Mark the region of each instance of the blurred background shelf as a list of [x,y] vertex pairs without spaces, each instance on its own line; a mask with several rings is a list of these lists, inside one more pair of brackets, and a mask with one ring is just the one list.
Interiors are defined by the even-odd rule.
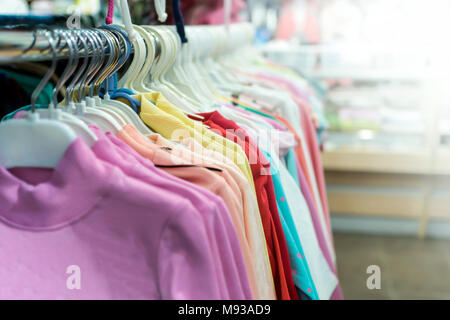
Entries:
[[353,171],[356,172],[382,172],[399,173],[422,174],[427,174],[431,172],[432,164],[430,153],[423,150],[399,152],[385,151],[370,149],[363,150],[355,148],[343,148],[338,150],[326,151],[322,154],[322,160],[325,170]]

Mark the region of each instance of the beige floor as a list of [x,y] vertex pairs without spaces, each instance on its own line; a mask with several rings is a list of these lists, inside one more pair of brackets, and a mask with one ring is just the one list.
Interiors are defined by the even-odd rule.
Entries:
[[[338,266],[338,271],[345,299],[450,299],[450,241],[429,239],[423,240],[405,237],[378,236],[336,233],[334,236]],[[381,289],[369,290],[366,285],[366,281],[369,276],[366,272],[368,265],[379,265],[381,272]]]

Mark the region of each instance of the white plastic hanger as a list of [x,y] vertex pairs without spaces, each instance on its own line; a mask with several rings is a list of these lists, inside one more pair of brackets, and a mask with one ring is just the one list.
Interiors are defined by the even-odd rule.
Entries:
[[220,67],[214,59],[217,54],[221,45],[223,46],[223,40],[218,37],[218,28],[204,28],[202,34],[202,41],[204,45],[205,50],[204,54],[201,58],[201,63],[200,61],[200,56],[197,61],[197,67],[203,75],[206,83],[210,84],[214,83],[214,87],[213,91],[216,92],[221,91],[220,85],[228,85],[231,81],[225,77],[222,71],[218,69]]
[[[189,35],[189,43],[181,44],[180,38],[173,28],[170,28],[171,33],[172,43],[176,46],[177,58],[176,62],[171,70],[167,75],[174,74],[174,78],[178,81],[177,85],[184,86],[187,93],[192,92],[191,94],[201,104],[201,109],[205,111],[209,110],[210,105],[214,104],[215,97],[208,90],[193,63],[193,57],[196,52],[200,52],[202,49],[201,43],[197,42],[198,38],[191,32],[192,28],[187,28],[186,31]],[[191,40],[191,35],[193,36]]]
[[161,22],[165,22],[168,16],[166,12],[166,1],[164,0],[154,0],[154,5],[158,16],[158,20]]
[[191,39],[195,49],[190,52],[188,63],[185,66],[187,73],[194,76],[196,83],[200,83],[199,88],[208,99],[209,99],[210,103],[219,102],[215,95],[219,91],[211,78],[205,69],[205,61],[208,56],[211,56],[212,50],[212,46],[215,41],[210,38],[211,33],[208,31],[212,28],[201,26],[197,26],[189,28],[189,39]]
[[31,98],[32,110],[25,119],[12,119],[0,124],[0,164],[6,168],[23,167],[55,168],[58,164],[69,146],[73,143],[77,136],[73,129],[68,126],[57,119],[40,119],[39,115],[35,112],[35,104],[38,96],[50,79],[56,68],[56,47],[54,39],[47,31],[44,35],[47,39],[53,54],[52,64],[47,73],[34,91]]
[[131,43],[133,43],[138,37],[138,33],[134,30],[132,22],[128,4],[127,0],[119,0],[119,11],[123,20],[128,37]]
[[69,50],[69,57],[66,66],[53,91],[52,98],[52,102],[47,109],[37,109],[36,111],[40,116],[42,118],[47,118],[49,119],[56,118],[65,123],[74,130],[76,134],[82,138],[86,142],[88,146],[92,146],[97,140],[97,138],[93,132],[88,128],[86,124],[71,114],[62,110],[56,109],[57,103],[57,94],[66,81],[68,80],[75,70],[78,64],[78,50],[74,36],[74,33],[70,30],[66,30],[64,31],[60,30],[53,33],[57,36],[59,36],[59,40],[64,39],[65,43]]
[[155,50],[152,37],[143,27],[139,26],[134,26],[136,31],[142,36],[143,42],[145,46],[146,56],[142,65],[132,82],[133,84],[133,88],[139,93],[143,93],[153,91],[148,87],[146,85],[145,80],[150,69],[154,61],[155,55]]
[[209,74],[221,75],[221,79],[226,79],[219,84],[217,84],[219,88],[230,95],[231,93],[242,92],[246,86],[242,81],[249,82],[253,81],[244,76],[237,76],[233,71],[237,68],[243,69],[251,63],[243,58],[244,57],[243,53],[246,51],[246,47],[251,43],[252,39],[249,35],[249,29],[251,32],[252,28],[251,25],[247,24],[230,25],[227,29],[220,27],[216,29],[218,37],[223,39],[223,46],[219,45],[216,54],[215,63],[209,65],[213,71]]
[[[135,33],[135,37],[132,43],[134,54],[133,59],[130,65],[124,75],[119,79],[118,83],[118,87],[123,88],[127,88],[135,92],[136,91],[133,85],[134,80],[137,76],[145,63],[145,60],[147,55],[145,43],[143,39],[137,31],[135,31],[132,25],[133,30]],[[124,26],[118,25],[120,27],[124,29],[128,32]]]
[[203,43],[208,44],[207,53],[202,59],[202,63],[197,63],[197,68],[203,72],[208,78],[214,82],[216,88],[222,92],[232,92],[238,90],[233,84],[237,81],[231,76],[229,76],[229,70],[226,69],[219,63],[218,58],[225,53],[231,35],[221,26],[216,26],[211,28],[204,28],[202,33]]
[[[168,80],[180,90],[184,94],[194,99],[203,105],[208,104],[208,98],[203,94],[200,81],[199,83],[196,78],[195,80],[194,74],[190,73],[186,69],[189,62],[189,57],[195,43],[194,38],[189,37],[190,41],[179,46],[180,49],[178,55],[177,53],[175,62],[170,70],[166,74]],[[178,37],[174,29],[171,29],[172,33],[175,37]],[[177,40],[176,38],[172,43],[177,47]]]
[[188,114],[194,114],[202,110],[203,106],[188,96],[183,93],[167,79],[166,74],[173,66],[176,58],[176,47],[173,43],[172,36],[173,34],[167,28],[161,27],[146,26],[145,28],[152,31],[152,34],[156,37],[157,46],[160,45],[160,57],[156,63],[156,65],[152,79],[151,88],[162,92],[164,96],[182,110]]
[[201,26],[197,26],[189,28],[189,39],[194,38],[200,49],[194,51],[191,57],[191,62],[199,80],[198,81],[204,86],[204,90],[207,91],[210,97],[215,99],[215,95],[219,90],[215,85],[213,81],[205,69],[205,60],[213,53],[214,40],[210,41],[210,35],[209,28],[205,28]]

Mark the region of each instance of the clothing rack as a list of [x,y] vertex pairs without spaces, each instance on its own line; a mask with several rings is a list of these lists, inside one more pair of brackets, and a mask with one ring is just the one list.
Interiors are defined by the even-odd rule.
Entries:
[[[52,32],[75,30],[73,29],[65,29],[53,29],[52,30],[40,29],[30,31],[26,30],[4,30],[0,31],[0,65],[3,64],[25,62],[47,61],[53,59],[53,54],[49,50],[49,43],[45,36],[45,32],[51,33]],[[59,50],[55,55],[55,59],[67,59],[69,55],[67,47]],[[80,48],[78,54],[84,55],[84,49]],[[79,32],[90,29],[75,29]],[[89,58],[92,54],[92,52],[88,52]],[[106,41],[103,45],[107,46]]]
[[[0,31],[0,64],[27,61],[46,61],[45,70],[34,77],[29,102],[23,108],[11,110],[0,124],[0,182],[0,197],[5,203],[0,209],[0,228],[6,239],[18,247],[26,247],[35,252],[42,242],[23,238],[15,228],[43,231],[32,236],[72,236],[76,227],[81,237],[50,241],[49,253],[54,256],[44,261],[18,249],[10,260],[55,270],[54,261],[84,266],[93,265],[90,252],[105,255],[105,264],[124,279],[136,270],[144,270],[137,282],[110,278],[110,271],[92,270],[90,278],[102,281],[91,285],[96,289],[84,289],[81,297],[156,299],[337,299],[342,297],[335,266],[335,258],[316,133],[312,117],[314,110],[306,105],[311,89],[298,75],[263,58],[252,45],[254,30],[251,24],[185,27],[186,43],[177,26],[133,25],[125,14],[124,25],[86,29],[46,28]],[[49,169],[57,173],[36,188],[26,187],[26,178],[20,171],[15,178],[10,171],[16,168]],[[59,255],[60,244],[67,244],[84,257],[74,257],[70,249]],[[83,235],[107,235],[109,241],[96,241]],[[5,289],[7,293],[24,286],[21,280]],[[27,82],[18,78],[4,80],[13,89],[13,84]],[[10,190],[25,190],[17,200],[10,196]],[[52,290],[63,297],[72,292]],[[12,209],[15,203],[20,206],[18,215]],[[54,84],[49,81],[55,74],[58,78]],[[65,87],[62,100],[57,94]],[[49,233],[57,225],[62,229]]]
[[[39,28],[32,30],[0,29],[0,65],[12,63],[27,62],[48,61],[54,58],[59,59],[66,59],[70,56],[67,48],[61,48],[54,56],[49,50],[49,43],[45,36],[45,32],[51,33],[64,32],[75,32],[82,33],[89,30],[97,30],[93,28],[72,29],[66,28]],[[224,26],[192,26],[186,27],[186,32],[190,33],[194,32],[200,28],[206,28],[212,31],[223,30],[228,34],[229,42],[224,44],[224,51],[238,44],[243,44],[247,43],[254,31],[252,25],[247,23],[235,25],[230,27]],[[77,54],[84,57],[84,52],[81,47]],[[104,55],[107,55],[107,43],[104,39],[103,44],[106,50]],[[194,48],[197,50],[205,51],[209,48],[205,47],[203,48]],[[164,28],[176,27],[174,26],[160,26]],[[88,52],[88,56],[92,57],[92,52]],[[131,52],[133,52],[133,46],[131,46]],[[56,39],[58,37],[52,36]]]

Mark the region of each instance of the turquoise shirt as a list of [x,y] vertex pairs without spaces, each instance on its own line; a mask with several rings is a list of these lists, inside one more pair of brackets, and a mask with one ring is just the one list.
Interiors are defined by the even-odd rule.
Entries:
[[292,215],[287,202],[286,197],[281,181],[280,175],[275,162],[268,152],[262,151],[271,165],[271,170],[277,204],[280,217],[288,249],[294,283],[304,296],[306,296],[313,300],[319,300],[318,295],[312,279],[306,258],[304,254],[302,246],[296,230]]
[[286,155],[284,159],[285,159],[287,169],[288,169],[290,175],[292,176],[296,183],[299,188],[300,188],[300,185],[298,175],[297,167],[296,162],[296,157],[292,147]]

